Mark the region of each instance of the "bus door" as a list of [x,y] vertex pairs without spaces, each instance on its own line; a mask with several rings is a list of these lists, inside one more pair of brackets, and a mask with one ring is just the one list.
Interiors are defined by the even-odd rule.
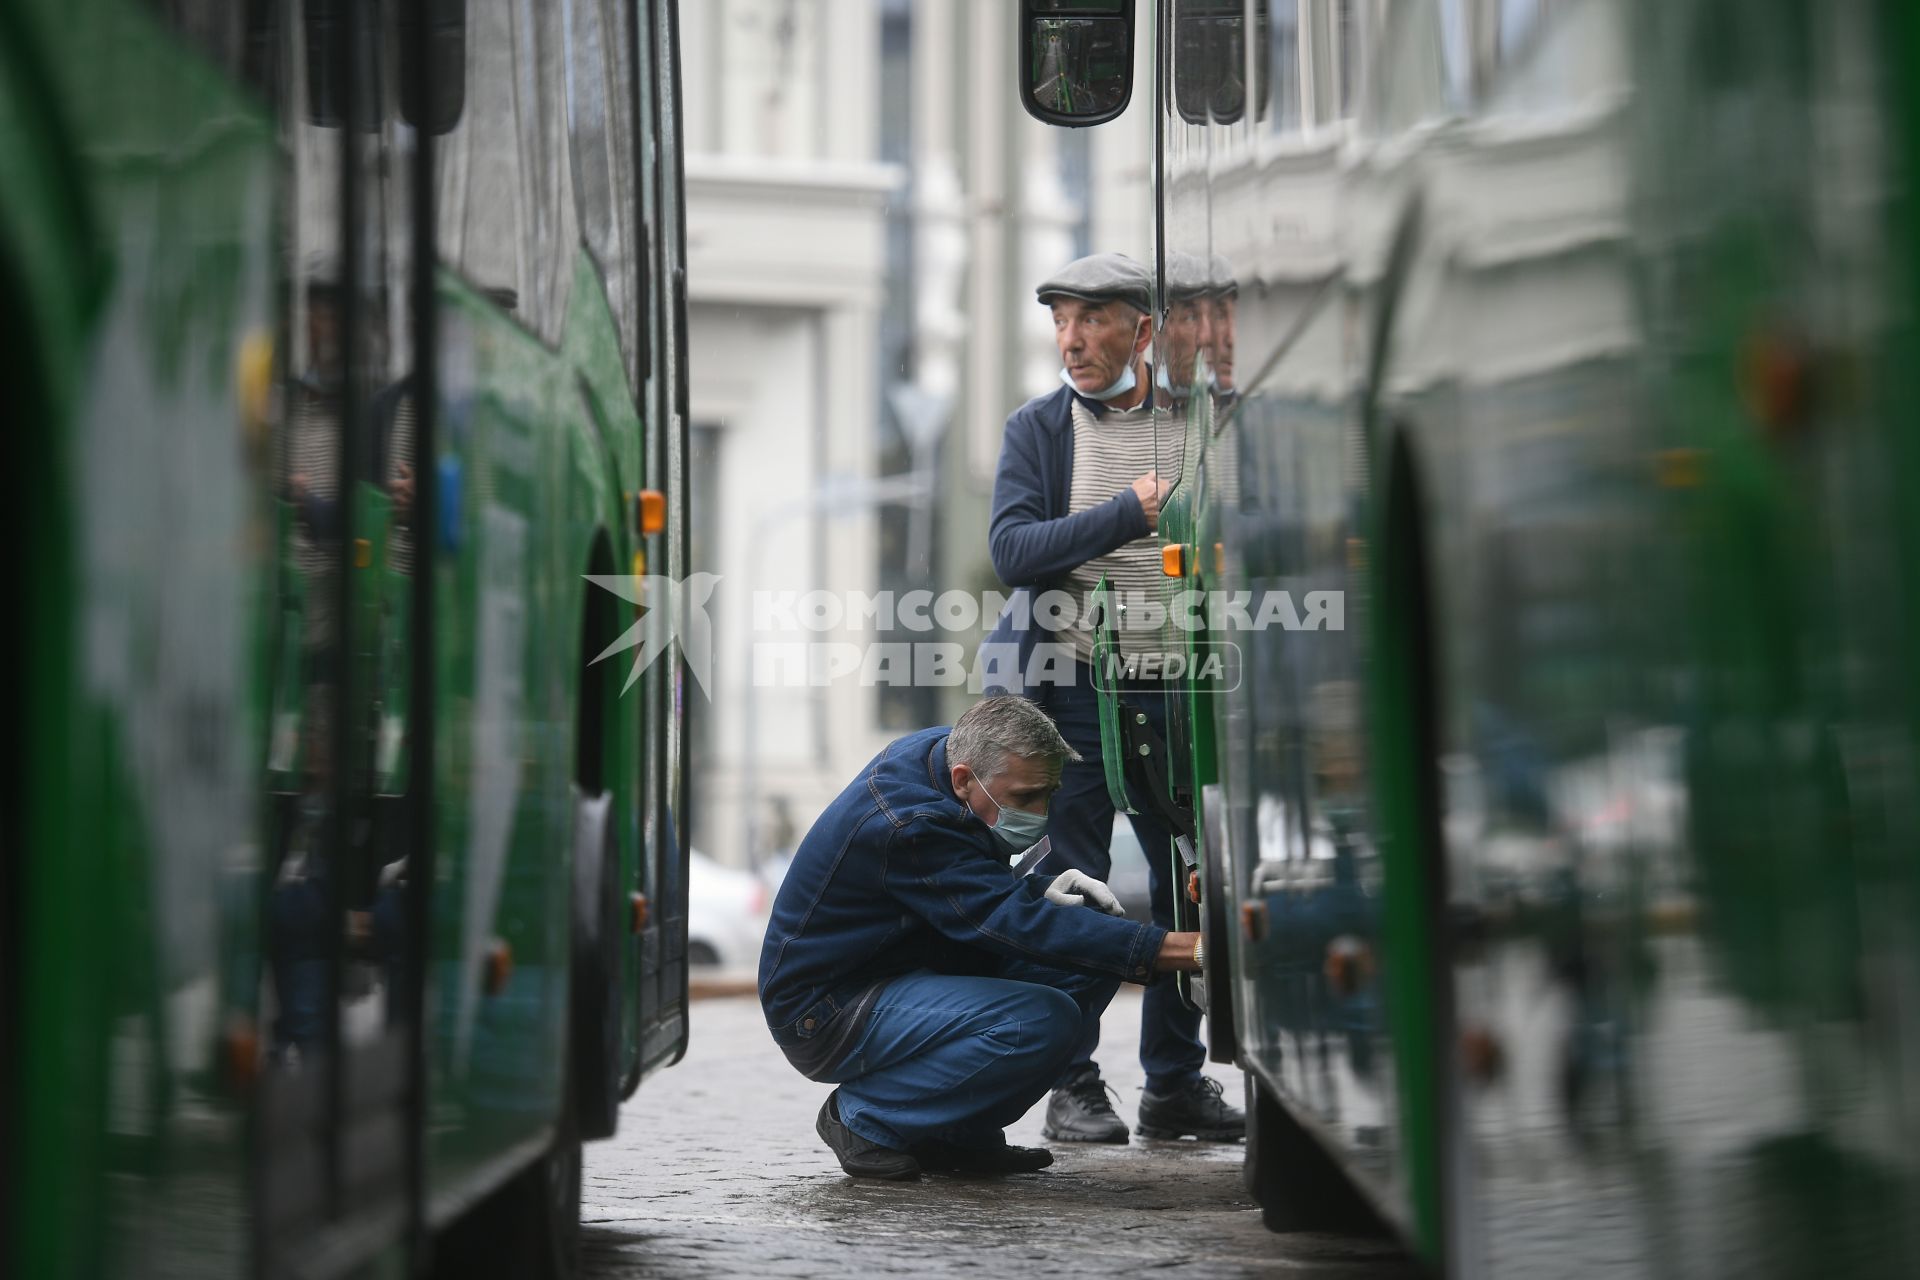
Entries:
[[413,43],[394,4],[313,0],[280,16],[270,34],[285,166],[279,215],[285,252],[280,345],[284,375],[272,499],[280,539],[269,759],[270,869],[265,888],[261,1009],[265,1059],[255,1124],[257,1272],[332,1274],[406,1251],[417,1221],[420,941],[414,895],[427,889],[414,852],[415,812],[426,812],[425,773],[414,766],[430,698],[416,696],[413,668],[419,629],[429,615],[415,601],[431,542],[416,533],[419,419],[415,332],[413,163],[419,96],[403,93],[401,68]]
[[[688,368],[685,322],[686,289],[675,5],[650,0],[635,19],[640,71],[637,81],[642,213],[640,298],[647,320],[638,385],[642,427],[641,485],[660,502],[658,517],[639,521],[635,571],[683,585],[685,603],[697,607],[689,572],[687,504]],[[638,938],[628,960],[637,1016],[636,1053],[630,1061],[625,1090],[630,1094],[646,1071],[679,1059],[687,1043],[687,953],[688,779],[684,770],[688,700],[705,698],[704,689],[690,682],[682,646],[698,637],[684,638],[648,667],[637,690],[642,744],[638,768],[642,806],[641,850],[631,887],[640,914]]]

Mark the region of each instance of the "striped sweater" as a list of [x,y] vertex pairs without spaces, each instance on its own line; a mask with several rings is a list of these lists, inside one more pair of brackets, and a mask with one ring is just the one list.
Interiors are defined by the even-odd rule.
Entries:
[[[1157,434],[1152,413],[1146,404],[1130,411],[1109,410],[1098,416],[1077,397],[1072,403],[1073,455],[1069,514],[1077,514],[1107,502],[1145,473],[1156,470],[1164,481],[1173,482],[1181,473],[1183,442],[1178,426],[1161,425]],[[1079,565],[1068,573],[1068,588],[1075,597],[1081,622],[1090,617],[1092,591],[1104,574],[1117,602],[1165,599],[1158,535],[1150,534]],[[1145,629],[1126,627],[1126,613],[1116,620],[1121,652],[1128,657],[1171,649],[1176,638],[1168,625]],[[1094,630],[1076,625],[1070,632],[1078,660],[1091,663]]]

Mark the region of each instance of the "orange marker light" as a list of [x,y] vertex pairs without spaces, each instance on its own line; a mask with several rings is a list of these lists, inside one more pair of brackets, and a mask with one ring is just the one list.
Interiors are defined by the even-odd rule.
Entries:
[[365,569],[370,565],[371,557],[371,541],[364,538],[356,538],[354,542],[354,563],[356,568]]
[[1266,934],[1267,918],[1267,910],[1265,902],[1243,902],[1240,907],[1241,926],[1244,934],[1250,941],[1257,943],[1263,940]]
[[1225,574],[1225,564],[1224,543],[1217,541],[1213,546],[1214,569],[1217,577],[1223,578]]
[[1739,393],[1747,413],[1769,433],[1778,437],[1804,424],[1812,403],[1813,361],[1804,341],[1793,331],[1772,323],[1756,329],[1747,339],[1740,354]]
[[645,930],[650,918],[650,905],[645,893],[633,892],[630,896],[630,931],[637,935]]
[[1656,482],[1661,488],[1680,489],[1700,487],[1703,479],[1705,451],[1694,448],[1676,448],[1660,451],[1654,455]]
[[1374,970],[1372,950],[1364,941],[1349,935],[1339,935],[1327,944],[1323,965],[1323,972],[1331,989],[1341,997],[1351,997],[1372,980]]
[[1178,543],[1167,543],[1162,546],[1162,569],[1165,576],[1176,578],[1185,577],[1184,544]]
[[261,1062],[261,1047],[257,1030],[251,1020],[242,1015],[235,1015],[230,1021],[222,1039],[222,1062],[228,1086],[234,1094],[244,1096],[250,1093],[258,1078]]
[[513,968],[513,956],[510,944],[503,939],[495,939],[489,948],[484,959],[483,987],[487,995],[499,995],[506,987]]
[[663,532],[666,526],[666,496],[659,490],[642,490],[637,497],[639,526],[641,535],[647,536]]

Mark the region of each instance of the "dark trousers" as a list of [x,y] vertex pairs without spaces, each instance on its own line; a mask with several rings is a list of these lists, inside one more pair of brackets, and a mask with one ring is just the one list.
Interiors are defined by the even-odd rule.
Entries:
[[[1045,691],[1044,704],[1065,739],[1084,759],[1065,765],[1060,786],[1050,805],[1048,827],[1053,852],[1037,871],[1057,873],[1073,867],[1105,881],[1111,870],[1110,844],[1115,811],[1106,787],[1092,668],[1076,663],[1074,685],[1053,685]],[[1170,972],[1153,978],[1145,992],[1139,1055],[1151,1091],[1165,1093],[1193,1082],[1207,1056],[1198,1034],[1202,1015],[1182,1002]],[[1172,928],[1174,880],[1170,865],[1173,830],[1135,794],[1131,797],[1137,812],[1129,818],[1148,862],[1152,920],[1163,927]],[[1146,713],[1155,731],[1166,741],[1166,700],[1155,685],[1123,681],[1122,694],[1136,709]],[[1085,1019],[1079,1041],[1062,1079],[1091,1067],[1100,1036],[1098,1015]]]

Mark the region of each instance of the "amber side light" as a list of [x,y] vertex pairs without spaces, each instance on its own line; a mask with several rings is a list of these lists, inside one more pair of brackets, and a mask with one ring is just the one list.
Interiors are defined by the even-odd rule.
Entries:
[[638,521],[640,533],[645,537],[660,533],[666,528],[667,507],[665,493],[655,490],[643,490],[637,495]]
[[488,950],[484,960],[484,988],[487,995],[498,995],[505,989],[513,968],[513,955],[511,945],[502,939],[496,939]]

